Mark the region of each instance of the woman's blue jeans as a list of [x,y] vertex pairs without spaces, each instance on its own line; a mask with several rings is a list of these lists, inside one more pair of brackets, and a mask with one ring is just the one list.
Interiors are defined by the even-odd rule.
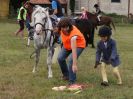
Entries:
[[30,25],[30,20],[28,19],[26,19],[25,23],[26,27],[28,30],[29,31],[31,26]]
[[[73,61],[72,54],[72,50],[66,50],[63,46],[58,56],[58,62],[60,66],[63,76],[68,77],[69,77],[69,82],[71,83],[75,83],[76,79],[76,72],[75,74],[72,70]],[[77,48],[77,58],[78,58],[84,49],[85,48]],[[68,65],[67,66],[66,60],[69,55],[68,61]]]

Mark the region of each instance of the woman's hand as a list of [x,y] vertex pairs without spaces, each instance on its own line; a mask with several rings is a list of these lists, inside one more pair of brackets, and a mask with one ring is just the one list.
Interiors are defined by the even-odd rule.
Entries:
[[72,65],[72,70],[75,74],[78,70],[78,69],[76,65]]

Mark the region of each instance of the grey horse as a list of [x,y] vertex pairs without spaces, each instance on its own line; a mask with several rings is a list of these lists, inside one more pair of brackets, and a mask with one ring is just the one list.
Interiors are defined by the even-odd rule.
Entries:
[[53,76],[51,67],[52,63],[52,58],[54,53],[54,49],[53,45],[54,41],[53,29],[52,22],[49,15],[48,8],[43,8],[39,6],[36,6],[32,14],[32,21],[30,25],[33,27],[34,27],[35,30],[34,35],[34,42],[35,52],[34,50],[35,56],[35,64],[33,68],[33,71],[31,72],[35,73],[37,69],[38,61],[39,63],[40,51],[41,49],[46,48],[47,50],[47,58],[48,74],[48,78],[52,78]]

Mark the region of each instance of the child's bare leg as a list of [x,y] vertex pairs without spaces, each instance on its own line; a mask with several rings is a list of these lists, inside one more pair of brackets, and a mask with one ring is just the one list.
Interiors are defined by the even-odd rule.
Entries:
[[117,84],[121,85],[122,83],[121,77],[119,72],[118,67],[114,67],[113,70],[114,75],[115,75],[118,80]]
[[18,35],[18,34],[22,31],[20,29],[16,31],[15,34],[17,37]]
[[22,39],[23,37],[24,39],[24,31],[23,29],[20,33],[22,34],[20,35]]

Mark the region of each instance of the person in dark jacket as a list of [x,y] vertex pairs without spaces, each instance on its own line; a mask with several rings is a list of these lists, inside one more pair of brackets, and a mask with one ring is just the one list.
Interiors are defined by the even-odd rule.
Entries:
[[102,11],[101,12],[100,8],[98,4],[95,4],[94,7],[96,9],[96,13],[97,15],[98,21],[102,21],[100,19]]
[[101,39],[98,43],[97,45],[96,58],[95,67],[93,68],[97,68],[98,65],[101,65],[101,71],[103,82],[100,84],[104,86],[109,86],[106,72],[106,66],[108,65],[112,65],[113,69],[113,73],[114,73],[118,80],[117,84],[121,85],[122,83],[121,77],[119,72],[118,67],[120,65],[120,61],[119,56],[117,52],[116,41],[111,38],[112,33],[111,29],[106,26],[104,26],[100,28],[99,31],[98,35],[99,35]]

